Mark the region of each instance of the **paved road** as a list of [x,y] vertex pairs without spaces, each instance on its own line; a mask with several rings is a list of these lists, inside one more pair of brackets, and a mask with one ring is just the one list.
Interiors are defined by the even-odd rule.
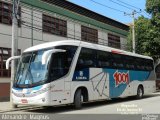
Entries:
[[146,96],[142,99],[141,100],[137,100],[133,97],[125,98],[121,98],[108,101],[103,101],[99,102],[89,103],[83,105],[83,109],[79,110],[75,110],[73,106],[68,106],[54,107],[44,108],[40,108],[25,110],[8,112],[6,113],[11,113],[17,114],[15,113],[21,114],[25,113],[26,114],[40,114],[45,113],[52,114],[56,113],[61,114],[160,114],[160,92],[159,92],[148,96]]

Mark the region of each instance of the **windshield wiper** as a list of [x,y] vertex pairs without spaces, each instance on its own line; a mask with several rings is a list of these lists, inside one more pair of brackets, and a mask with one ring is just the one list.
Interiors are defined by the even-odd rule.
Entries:
[[[31,61],[33,56],[33,52],[30,58],[28,65],[29,63],[29,65],[26,72],[24,79],[24,83],[25,82],[28,75],[29,69],[30,71]],[[30,82],[31,80],[31,85],[33,82],[33,76],[32,78],[31,76],[32,80],[28,79]],[[31,72],[30,73],[31,75]]]
[[21,78],[19,77],[23,74],[24,68],[24,67],[20,69],[18,73],[19,73],[16,79],[17,79],[16,82],[17,85],[19,81],[20,82],[22,80],[22,76]]

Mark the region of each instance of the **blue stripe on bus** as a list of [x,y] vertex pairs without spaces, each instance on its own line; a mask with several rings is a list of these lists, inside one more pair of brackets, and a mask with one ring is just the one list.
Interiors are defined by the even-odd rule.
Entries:
[[33,86],[32,90],[40,90],[41,89],[43,85],[38,86],[34,87]]
[[39,85],[41,86],[37,86],[32,88],[17,88],[13,87],[14,90],[21,91],[24,89],[29,89],[36,90],[40,90],[43,86],[44,85]]
[[[127,86],[127,84],[119,84],[116,88],[115,84],[116,84],[115,82],[114,75],[117,70],[115,69],[103,69],[103,71],[109,74],[109,87],[110,85],[109,90],[109,94],[110,98],[118,97],[119,96],[123,93]],[[135,80],[139,81],[143,81],[148,79],[150,74],[150,72],[148,71],[141,71],[125,70],[118,70],[119,73],[127,73],[128,71],[129,75],[129,82],[135,81]]]

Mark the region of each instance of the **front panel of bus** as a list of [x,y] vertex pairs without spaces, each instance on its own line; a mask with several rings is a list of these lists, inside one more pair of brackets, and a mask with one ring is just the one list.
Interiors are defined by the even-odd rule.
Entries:
[[[12,96],[14,105],[15,104],[25,104],[42,105],[46,106],[51,105],[61,104],[62,100],[66,101],[65,100],[67,93],[63,92],[65,91],[65,81],[67,77],[77,48],[76,46],[68,46],[65,45],[61,46],[55,46],[54,48],[50,48],[43,50],[34,51],[23,53],[17,70],[12,90]],[[45,52],[54,49],[58,49],[65,50],[65,52],[56,52],[51,54],[47,60],[47,64],[42,64],[42,57]],[[68,102],[67,100],[66,103]]]

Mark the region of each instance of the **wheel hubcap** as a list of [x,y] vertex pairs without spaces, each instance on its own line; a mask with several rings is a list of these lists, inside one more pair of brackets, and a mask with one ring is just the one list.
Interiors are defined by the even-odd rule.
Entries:
[[141,98],[143,94],[142,89],[139,89],[139,95]]
[[83,96],[81,94],[81,102],[83,102]]

